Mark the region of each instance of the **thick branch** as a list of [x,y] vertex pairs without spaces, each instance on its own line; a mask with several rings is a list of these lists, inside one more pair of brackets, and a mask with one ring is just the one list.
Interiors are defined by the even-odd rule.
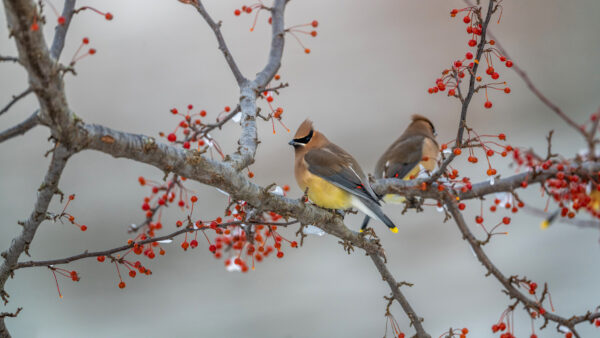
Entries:
[[27,253],[29,246],[33,239],[39,224],[46,219],[47,211],[48,206],[53,196],[57,191],[60,177],[68,159],[71,154],[65,147],[60,145],[54,149],[52,159],[50,165],[43,182],[40,187],[34,209],[28,219],[24,222],[22,233],[13,240],[9,248],[1,254],[4,261],[0,267],[0,295],[6,304],[8,301],[8,295],[4,290],[4,286],[9,276],[12,276],[12,271],[17,263],[19,257],[23,252]]
[[[472,189],[464,193],[459,191],[455,192],[455,196],[462,200],[466,200],[478,198],[490,194],[502,192],[511,192],[517,189],[522,189],[522,182],[527,182],[529,185],[543,182],[557,174],[558,170],[554,168],[550,168],[546,170],[537,170],[535,175],[531,172],[525,172],[517,174],[500,179],[496,179],[493,185],[487,180],[472,184]],[[438,184],[436,183],[429,185],[426,191],[421,191],[421,183],[430,179],[419,179],[404,181],[393,178],[387,179],[381,179],[372,185],[374,191],[378,194],[383,195],[389,193],[399,194],[405,196],[411,196],[435,199],[440,200],[446,194],[437,190]],[[573,168],[573,173],[581,176],[592,177],[596,175],[600,170],[600,162],[585,162]]]
[[484,48],[487,42],[486,37],[487,28],[490,21],[493,10],[493,0],[489,0],[486,16],[482,24],[481,34],[480,37],[480,41],[475,58],[477,62],[474,62],[472,73],[470,76],[469,87],[467,94],[463,102],[461,110],[461,115],[459,123],[457,136],[456,141],[456,146],[461,146],[464,130],[466,126],[466,118],[467,110],[475,90],[475,80],[480,60],[483,53]]
[[240,105],[243,116],[241,121],[242,131],[239,141],[238,154],[232,156],[233,159],[232,166],[238,170],[245,168],[253,163],[257,147],[257,128],[256,121],[257,109],[256,102],[258,93],[267,86],[280,67],[284,44],[284,13],[286,2],[285,0],[276,0],[271,10],[272,20],[272,32],[271,47],[267,64],[261,72],[259,72],[254,80],[240,87]]
[[20,61],[27,71],[30,86],[37,96],[40,106],[40,117],[51,125],[53,136],[64,144],[70,144],[70,135],[68,128],[72,125],[73,117],[69,109],[64,91],[64,85],[60,70],[60,66],[49,53],[43,33],[43,29],[31,30],[30,26],[35,16],[39,16],[36,4],[31,0],[3,0],[9,28],[15,39]]
[[589,313],[581,316],[575,316],[569,319],[564,318],[547,311],[539,311],[544,306],[536,301],[529,298],[517,289],[511,281],[511,279],[505,277],[502,273],[493,263],[485,253],[480,243],[475,237],[469,229],[461,213],[458,208],[457,203],[450,195],[446,194],[444,200],[446,206],[452,215],[464,239],[467,240],[478,259],[490,274],[494,276],[504,287],[510,297],[516,299],[524,305],[527,309],[537,312],[547,320],[554,322],[558,325],[568,327],[576,337],[580,337],[575,329],[575,325],[585,321],[593,322],[594,318],[600,318],[600,313],[593,314]]
[[383,280],[387,282],[392,292],[394,299],[396,299],[410,320],[416,331],[416,337],[423,338],[427,338],[431,337],[423,328],[421,320],[416,313],[408,301],[404,296],[400,290],[400,285],[387,268],[383,260],[377,255],[369,255],[377,268],[383,279]]
[[213,161],[205,158],[195,151],[187,151],[161,143],[156,143],[154,139],[150,137],[122,132],[99,125],[86,124],[80,123],[73,133],[75,140],[86,148],[100,151],[118,158],[126,158],[152,165],[166,172],[172,172],[177,174],[220,189],[229,193],[233,199],[245,201],[257,209],[263,211],[274,211],[283,216],[296,219],[302,224],[312,224],[341,239],[349,241],[370,253],[376,253],[383,254],[381,248],[375,243],[346,228],[341,217],[336,214],[303,202],[272,194],[249,180],[246,175],[238,171],[225,163]]
[[232,54],[229,50],[220,30],[221,22],[216,23],[211,17],[203,6],[202,2],[198,0],[198,1],[191,3],[207,23],[214,33],[216,38],[218,42],[219,48],[223,54],[239,86],[241,86],[248,81],[242,74],[233,58]]
[[16,103],[34,91],[31,88],[27,88],[26,90],[19,94],[18,95],[14,95],[9,103],[1,110],[0,111],[0,115],[4,114],[5,113]]
[[36,111],[22,122],[10,128],[0,132],[0,143],[16,136],[24,134],[28,131],[33,128],[39,124],[38,111]]

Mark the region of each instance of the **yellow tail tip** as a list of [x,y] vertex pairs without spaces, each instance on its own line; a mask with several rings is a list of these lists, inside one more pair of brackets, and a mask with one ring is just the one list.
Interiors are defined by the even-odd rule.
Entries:
[[548,220],[544,220],[542,223],[541,221],[540,228],[543,230],[547,229],[549,227],[550,223]]
[[359,233],[363,233],[363,231],[365,230],[361,229],[360,228]]
[[398,233],[398,228],[396,227],[392,227],[394,228],[390,228],[390,231],[394,233]]

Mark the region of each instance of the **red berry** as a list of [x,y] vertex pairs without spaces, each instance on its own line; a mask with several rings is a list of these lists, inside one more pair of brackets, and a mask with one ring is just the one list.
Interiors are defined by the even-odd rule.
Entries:
[[512,91],[511,90],[509,87],[506,87],[504,90],[505,93],[508,94]]
[[463,19],[464,24],[465,23],[469,23],[471,20],[469,16],[465,16]]
[[112,14],[107,12],[105,15],[105,19],[109,21],[113,19],[113,15]]
[[190,243],[190,246],[192,249],[197,247],[198,245],[198,241],[194,239],[194,241],[193,239]]
[[495,80],[499,78],[499,74],[496,72],[495,72],[491,75],[492,79],[493,79]]
[[91,49],[90,48],[88,52],[90,55],[94,55],[96,53],[96,49],[92,48]]
[[277,254],[278,259],[279,258],[282,258],[284,255],[285,254],[281,251],[280,250]]
[[136,272],[134,270],[130,270],[132,271],[129,271],[129,275],[132,279],[133,278],[136,276]]
[[188,149],[190,148],[190,143],[189,141],[185,141],[183,144],[183,148]]
[[318,22],[317,20],[313,20],[311,24],[313,28],[314,26],[314,28],[318,27]]
[[488,109],[490,109],[492,107],[492,103],[490,101],[486,101],[484,104],[484,107]]
[[234,15],[239,16],[241,13],[242,12],[238,9],[237,8],[234,12]]
[[513,62],[511,60],[507,60],[505,64],[507,68],[508,67],[509,68],[513,66]]
[[122,289],[125,288],[126,285],[125,282],[121,281],[118,285],[118,287]]
[[460,210],[464,210],[466,206],[464,203],[460,203],[459,202],[458,207]]
[[471,52],[467,52],[465,56],[467,60],[468,58],[469,60],[473,58],[473,54]]
[[105,256],[98,256],[97,259],[98,262],[104,262],[105,260]]
[[480,224],[483,223],[483,217],[479,216],[476,216],[475,219],[476,223]]
[[217,248],[216,245],[213,244],[209,246],[209,251],[214,252],[212,253],[216,252]]
[[175,134],[173,133],[169,133],[167,137],[168,141],[173,142],[175,142],[177,138]]
[[511,224],[510,223],[511,220],[510,217],[504,217],[502,221],[505,225]]
[[460,155],[462,152],[460,148],[455,148],[453,151],[454,154],[456,155]]
[[57,19],[59,25],[64,25],[66,21],[66,20],[64,16],[62,16],[58,17],[58,21]]
[[472,47],[475,47],[477,45],[477,41],[473,39],[472,39],[468,41],[468,45]]
[[87,226],[85,225],[81,225],[80,227],[81,231],[86,231],[87,230]]

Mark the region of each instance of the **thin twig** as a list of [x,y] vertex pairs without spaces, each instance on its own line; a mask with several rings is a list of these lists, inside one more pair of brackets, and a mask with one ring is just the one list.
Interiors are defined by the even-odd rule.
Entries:
[[223,54],[237,82],[240,86],[248,81],[243,75],[239,69],[230,51],[229,50],[220,30],[221,22],[216,23],[208,13],[204,7],[201,1],[197,1],[189,3],[195,7],[199,14],[202,16],[214,33],[216,38],[218,42],[219,48]]
[[11,62],[18,63],[19,61],[19,59],[17,57],[3,56],[0,55],[0,62]]
[[472,72],[470,75],[469,88],[466,96],[462,104],[461,113],[456,141],[456,146],[459,147],[462,145],[462,139],[465,127],[466,127],[466,120],[467,110],[475,90],[475,80],[478,68],[486,43],[487,43],[486,38],[487,29],[493,12],[493,0],[489,0],[488,7],[485,19],[482,24],[480,39],[480,41],[475,58],[477,62],[474,62]]
[[[80,254],[64,258],[41,261],[34,261],[20,262],[14,266],[13,270],[30,267],[47,266],[61,264],[66,264],[74,261],[93,257],[106,256],[133,248],[136,245],[144,245],[166,240],[172,239],[181,234],[210,229],[209,227],[206,227],[195,229],[191,227],[187,227],[163,236],[155,237],[125,245],[106,250],[93,252],[88,252],[86,251]],[[297,221],[274,223],[253,221],[233,221],[235,222],[230,222],[218,224],[217,227],[224,228],[230,226],[246,224],[258,224],[284,227],[298,223]]]
[[29,94],[33,92],[33,89],[30,87],[21,93],[15,96],[13,96],[11,101],[1,110],[0,111],[0,115],[4,114],[5,113],[16,103],[20,100],[27,96]]
[[[585,137],[586,137],[586,132],[566,114],[560,108],[544,95],[541,92],[536,86],[523,69],[519,67],[518,62],[516,62],[510,57],[508,53],[503,47],[499,41],[494,35],[491,31],[488,31],[488,35],[495,40],[495,48],[504,56],[509,59],[513,62],[512,68],[517,74],[523,80],[534,95],[543,103],[553,111],[567,123],[567,124],[575,129]],[[472,2],[469,0],[464,0],[469,6],[473,6]]]

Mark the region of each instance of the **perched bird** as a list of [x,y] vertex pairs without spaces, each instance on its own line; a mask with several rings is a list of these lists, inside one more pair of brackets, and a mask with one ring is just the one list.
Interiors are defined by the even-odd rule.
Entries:
[[293,140],[288,143],[295,148],[295,176],[298,184],[302,190],[307,191],[308,198],[318,206],[329,209],[349,209],[353,206],[371,217],[378,219],[388,226],[392,232],[398,232],[397,228],[393,223],[381,210],[378,196],[373,192],[366,176],[354,158],[340,147],[332,143],[321,133],[314,129],[312,121],[307,119],[299,127]]
[[[430,120],[423,116],[419,115],[413,115],[411,124],[406,129],[402,135],[388,147],[376,164],[374,174],[375,178],[397,178],[405,180],[415,179],[423,171],[430,172],[436,167],[439,151],[439,147],[435,139],[436,134],[434,125]],[[402,203],[405,199],[399,195],[388,194],[383,197],[384,201],[390,203]],[[364,220],[360,231],[365,229],[369,221],[368,215]]]

